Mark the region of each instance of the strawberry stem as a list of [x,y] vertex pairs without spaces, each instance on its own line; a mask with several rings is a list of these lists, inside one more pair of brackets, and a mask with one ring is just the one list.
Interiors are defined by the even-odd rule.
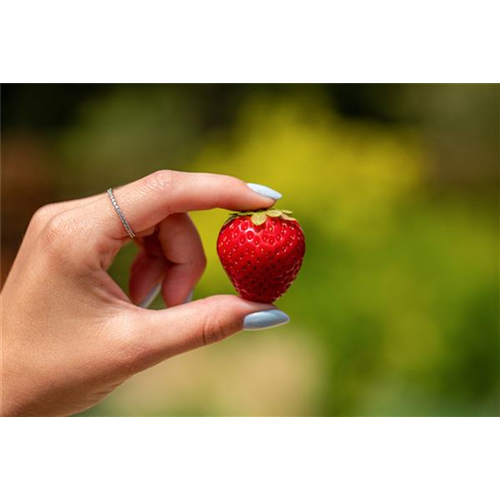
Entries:
[[265,223],[268,217],[276,218],[280,218],[286,220],[297,220],[290,216],[293,211],[278,209],[271,208],[269,209],[260,209],[252,211],[232,212],[226,222],[226,224],[238,217],[246,216],[250,216],[252,223],[257,226],[261,225]]

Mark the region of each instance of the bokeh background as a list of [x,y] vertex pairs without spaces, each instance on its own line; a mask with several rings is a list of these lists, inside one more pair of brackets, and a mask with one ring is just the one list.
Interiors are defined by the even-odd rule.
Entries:
[[[270,186],[285,194],[278,207],[291,209],[302,224],[307,240],[306,260],[297,281],[277,305],[292,316],[292,323],[274,330],[236,335],[224,342],[171,359],[131,379],[87,415],[168,415],[471,416],[500,415],[499,289],[499,86],[489,85],[1,85],[2,232],[2,284],[5,280],[32,213],[42,204],[89,195],[128,182],[160,168],[223,173]],[[194,297],[233,292],[216,256],[215,241],[227,213],[219,210],[192,214],[201,234],[210,263]],[[122,250],[110,273],[126,291],[127,272],[136,250],[131,244]],[[159,298],[153,307],[163,307]]]

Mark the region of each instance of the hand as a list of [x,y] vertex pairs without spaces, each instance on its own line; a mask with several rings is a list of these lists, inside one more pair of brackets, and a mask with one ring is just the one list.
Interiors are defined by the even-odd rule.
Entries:
[[[160,171],[115,190],[115,197],[136,235],[140,250],[132,266],[130,278],[130,300],[106,272],[121,247],[130,240],[107,195],[101,194],[90,198],[45,206],[38,210],[31,221],[2,293],[2,356],[1,389],[3,415],[66,415],[80,412],[96,404],[130,376],[177,354],[221,340],[245,327],[251,329],[274,326],[286,322],[288,317],[271,306],[249,302],[234,296],[216,296],[185,304],[204,270],[205,260],[200,237],[186,212],[217,207],[235,210],[245,210],[271,206],[280,195],[269,188],[247,184],[235,178],[218,175]],[[151,311],[138,306],[160,282],[167,310]]]

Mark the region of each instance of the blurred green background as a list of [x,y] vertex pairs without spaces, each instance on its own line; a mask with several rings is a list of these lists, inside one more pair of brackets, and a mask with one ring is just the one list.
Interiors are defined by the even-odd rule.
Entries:
[[[243,333],[224,342],[171,359],[131,379],[86,415],[286,415],[353,416],[381,415],[475,416],[500,415],[499,277],[499,87],[494,85],[2,85],[2,284],[33,212],[44,203],[86,196],[128,182],[160,168],[224,173],[269,186],[285,194],[277,206],[292,209],[304,228],[307,244],[306,259],[297,281],[277,305],[293,318],[287,326],[263,332]],[[195,299],[217,293],[234,293],[216,255],[215,240],[227,213],[220,210],[192,214],[200,231],[210,265],[195,292]],[[135,252],[132,244],[123,249],[110,272],[126,291],[128,269]]]

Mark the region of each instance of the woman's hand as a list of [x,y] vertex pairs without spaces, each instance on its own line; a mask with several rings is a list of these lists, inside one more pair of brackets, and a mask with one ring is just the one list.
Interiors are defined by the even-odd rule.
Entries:
[[[3,415],[66,415],[80,412],[96,404],[130,376],[174,355],[221,340],[245,327],[251,329],[274,326],[286,322],[287,316],[269,305],[248,302],[235,296],[216,296],[188,303],[193,289],[204,271],[205,259],[200,237],[186,212],[217,207],[235,210],[245,210],[271,206],[280,195],[269,188],[247,184],[235,178],[219,175],[158,171],[138,181],[115,190],[115,197],[136,235],[141,248],[131,269],[130,300],[106,272],[117,254],[129,238],[107,195],[101,194],[90,198],[44,206],[33,216],[2,293],[2,329],[1,398]],[[151,311],[135,305],[148,301],[160,283],[167,310]]]

